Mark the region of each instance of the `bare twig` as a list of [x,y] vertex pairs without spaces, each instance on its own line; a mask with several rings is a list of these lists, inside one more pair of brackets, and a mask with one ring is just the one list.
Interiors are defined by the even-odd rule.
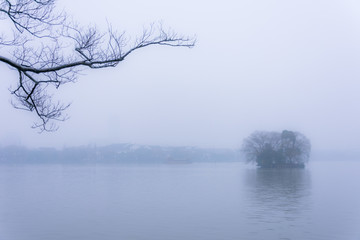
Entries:
[[[107,32],[101,32],[94,26],[83,28],[74,23],[68,23],[66,13],[56,13],[54,7],[55,0],[0,0],[0,20],[9,20],[13,28],[12,37],[7,38],[5,34],[0,35],[0,61],[6,64],[18,72],[18,80],[16,86],[10,90],[15,97],[13,107],[34,112],[40,120],[32,126],[43,131],[53,131],[58,128],[54,121],[64,121],[68,117],[63,113],[70,105],[53,101],[52,95],[48,94],[46,89],[50,87],[58,88],[65,83],[74,82],[80,71],[86,68],[96,69],[100,68],[115,67],[131,53],[142,48],[154,45],[160,45],[178,47],[194,47],[196,38],[181,36],[170,29],[166,30],[161,24],[151,24],[148,28],[144,28],[143,32],[133,43],[129,43],[124,32],[119,33],[113,30],[109,23]],[[6,54],[12,47],[12,54]]]

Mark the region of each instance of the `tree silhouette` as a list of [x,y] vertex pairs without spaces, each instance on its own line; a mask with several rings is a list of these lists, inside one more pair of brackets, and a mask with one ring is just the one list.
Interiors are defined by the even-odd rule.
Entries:
[[271,132],[259,131],[252,133],[249,137],[245,139],[242,147],[242,151],[249,162],[254,162],[261,167],[303,167],[308,160],[310,155],[311,146],[310,142],[302,133],[284,130],[281,133],[277,132]]
[[43,131],[53,131],[57,129],[56,121],[63,121],[68,118],[64,112],[70,105],[55,101],[49,91],[53,88],[57,89],[64,84],[75,81],[80,71],[89,68],[93,69],[115,67],[135,50],[154,45],[178,47],[193,47],[195,43],[195,38],[180,35],[170,29],[166,29],[160,24],[151,24],[148,28],[144,28],[142,34],[133,41],[123,32],[114,31],[110,24],[106,32],[101,32],[94,26],[84,28],[69,19],[65,12],[56,12],[55,0],[0,0],[0,19],[4,26],[10,26],[0,34],[0,61],[6,64],[16,72],[18,76],[15,87],[10,88],[11,93],[14,97],[12,103],[15,108],[27,110],[35,113],[40,121],[34,123],[33,127]]

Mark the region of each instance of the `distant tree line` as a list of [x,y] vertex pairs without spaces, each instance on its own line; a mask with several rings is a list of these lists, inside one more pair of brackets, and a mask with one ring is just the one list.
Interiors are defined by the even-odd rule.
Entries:
[[29,149],[24,147],[14,146],[0,148],[0,163],[176,163],[208,162],[229,161],[236,161],[236,151],[228,149],[207,149],[192,147],[175,147],[153,146],[130,144],[117,144],[98,147],[93,145],[67,148],[60,150],[52,148],[47,148]]

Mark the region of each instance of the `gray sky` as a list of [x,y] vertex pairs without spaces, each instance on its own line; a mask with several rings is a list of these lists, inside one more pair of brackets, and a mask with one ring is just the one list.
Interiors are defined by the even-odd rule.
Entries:
[[41,146],[64,147],[62,146],[127,142],[145,144],[178,145],[190,145],[204,147],[239,147],[244,137],[256,130],[280,130],[284,129],[300,131],[310,139],[314,149],[339,149],[343,150],[360,149],[360,116],[359,111],[360,93],[360,2],[353,0],[284,1],[279,0],[219,1],[192,1],[139,0],[123,1],[105,0],[99,1],[71,0],[58,0],[59,9],[63,8],[82,24],[95,23],[105,29],[106,21],[112,23],[114,29],[125,30],[132,35],[139,33],[146,24],[160,20],[180,33],[192,35],[196,33],[198,41],[194,49],[154,47],[141,50],[130,56],[116,68],[96,71],[85,71],[75,84],[66,85],[56,93],[57,98],[73,103],[68,112],[71,118],[60,125],[58,132],[39,134],[29,127],[36,118],[30,113],[13,109],[10,103],[11,96],[7,89],[16,79],[16,74],[0,63],[1,78],[0,85],[0,145],[21,144],[32,147]]

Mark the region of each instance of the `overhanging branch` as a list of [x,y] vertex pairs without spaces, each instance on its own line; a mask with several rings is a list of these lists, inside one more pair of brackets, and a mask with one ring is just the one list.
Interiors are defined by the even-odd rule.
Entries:
[[[76,24],[67,22],[65,14],[55,14],[54,9],[54,0],[20,0],[14,1],[0,0],[0,19],[11,21],[14,27],[15,38],[7,39],[1,35],[0,42],[0,61],[14,69],[18,72],[17,86],[10,91],[15,96],[14,107],[27,110],[35,113],[40,121],[33,126],[41,131],[50,131],[58,129],[54,121],[62,121],[68,118],[63,112],[71,105],[54,101],[52,95],[48,94],[46,89],[50,87],[57,88],[66,83],[75,81],[80,71],[86,68],[96,69],[101,68],[115,67],[134,51],[150,46],[193,47],[195,43],[195,37],[186,37],[179,35],[170,29],[165,30],[161,24],[153,24],[144,29],[142,33],[132,44],[128,42],[124,32],[120,34],[114,31],[110,25],[106,33],[99,32],[96,27],[82,28]],[[11,48],[12,54],[7,54]]]

